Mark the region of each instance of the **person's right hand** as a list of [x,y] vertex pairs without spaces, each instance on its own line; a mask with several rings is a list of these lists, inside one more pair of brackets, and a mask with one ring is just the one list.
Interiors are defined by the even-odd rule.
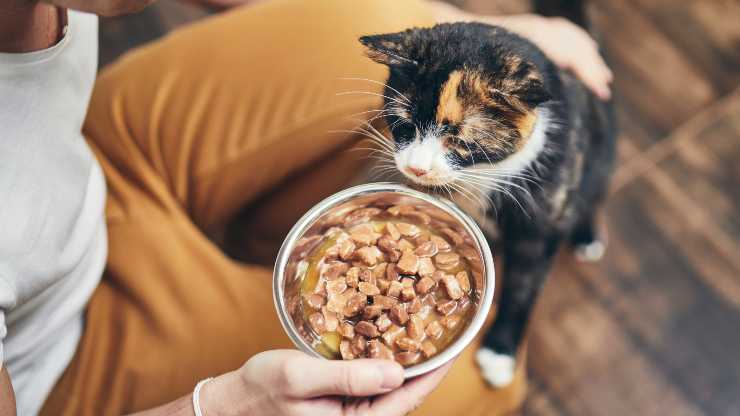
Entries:
[[402,367],[397,363],[389,360],[363,359],[348,361],[329,360],[314,358],[295,350],[274,350],[257,354],[238,370],[218,377],[203,387],[200,400],[203,413],[207,415],[239,415],[262,416],[273,415],[298,416],[305,415],[340,416],[353,415],[402,416],[415,409],[430,392],[439,384],[449,369],[450,363],[432,372],[414,379],[404,384]]

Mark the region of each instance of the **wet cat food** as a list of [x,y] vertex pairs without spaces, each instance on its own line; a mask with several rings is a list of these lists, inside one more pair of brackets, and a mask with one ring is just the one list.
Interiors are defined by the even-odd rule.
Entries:
[[472,317],[480,295],[476,290],[476,270],[477,252],[467,237],[425,212],[410,205],[396,205],[385,208],[367,207],[348,212],[342,220],[305,245],[305,270],[300,286],[302,313],[314,340],[314,348],[324,356],[336,359],[379,358],[394,359],[405,367],[417,364],[439,353],[456,340]]

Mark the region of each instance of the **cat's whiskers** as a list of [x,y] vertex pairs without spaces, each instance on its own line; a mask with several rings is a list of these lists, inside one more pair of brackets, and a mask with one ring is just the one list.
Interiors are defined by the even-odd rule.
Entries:
[[360,121],[360,125],[356,126],[354,130],[334,130],[331,132],[337,132],[354,133],[362,135],[369,138],[382,147],[391,151],[395,151],[395,147],[391,139],[385,136],[368,121]]
[[339,92],[334,95],[339,96],[350,95],[354,94],[361,95],[368,95],[375,96],[387,99],[387,100],[392,101],[401,106],[408,109],[409,103],[403,101],[393,97],[388,96],[384,94],[377,93],[368,91],[342,91],[344,92]]
[[369,82],[386,87],[394,92],[401,98],[409,104],[411,104],[410,99],[403,94],[401,92],[385,83],[375,80],[365,78],[355,77],[341,77],[340,80],[350,80],[365,81]]
[[[521,201],[515,196],[517,195],[505,186],[514,186],[522,190],[528,197],[528,200],[532,200],[530,192],[524,188],[507,181],[497,180],[493,181],[488,178],[481,178],[470,175],[468,175],[458,172],[459,174],[457,180],[462,183],[466,183],[473,186],[475,189],[480,190],[481,188],[500,193],[510,198],[522,211],[528,218],[531,218]],[[494,206],[493,201],[488,198],[492,206]]]
[[481,176],[469,173],[462,172],[458,172],[459,176],[466,178],[474,179],[480,181],[485,184],[486,183],[491,183],[502,184],[514,188],[518,189],[526,194],[530,198],[532,197],[530,190],[525,188],[517,183],[507,180],[507,177],[503,176]]
[[381,178],[386,180],[391,179],[395,177],[400,175],[394,163],[388,163],[386,159],[386,164],[379,162],[370,169],[371,178]]
[[390,139],[384,135],[376,128],[371,124],[367,122],[365,124],[372,133],[374,133],[375,137],[382,141],[383,143],[388,144],[392,141]]
[[337,133],[359,135],[364,136],[380,146],[391,154],[396,150],[388,143],[384,142],[373,135],[369,132],[364,130],[358,130],[357,128],[354,130],[345,130],[341,129],[335,130],[329,130],[328,133]]
[[489,196],[476,190],[476,188],[468,188],[461,183],[455,183],[453,182],[449,184],[453,189],[457,190],[462,196],[466,198],[474,204],[479,206],[485,211],[489,207],[493,205],[493,203]]
[[458,172],[459,176],[467,179],[471,179],[479,181],[483,184],[492,183],[505,185],[520,190],[530,198],[532,197],[531,191],[518,184],[507,180],[501,177],[497,178],[491,177],[482,177],[474,175],[463,173]]
[[381,113],[386,112],[389,110],[387,109],[382,108],[380,109],[371,109],[351,114],[346,117],[352,119],[357,119],[357,117],[370,113]]
[[537,177],[525,174],[493,171],[488,171],[480,169],[463,169],[459,172],[463,174],[476,176],[481,178],[485,178],[493,180],[499,180],[497,179],[508,180],[510,179],[515,181],[518,180],[528,184],[532,184],[541,188],[541,185]]
[[394,115],[400,118],[396,121],[402,120],[405,110],[401,107],[391,105],[387,105],[383,110],[366,121],[366,122],[371,123],[376,120],[380,118],[389,116]]

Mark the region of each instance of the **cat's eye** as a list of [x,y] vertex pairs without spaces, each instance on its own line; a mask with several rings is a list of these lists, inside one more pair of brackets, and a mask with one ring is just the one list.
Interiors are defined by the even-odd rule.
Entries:
[[402,121],[399,121],[393,129],[394,137],[398,140],[406,142],[407,141],[412,141],[415,137],[416,133],[416,129],[414,125],[410,123]]

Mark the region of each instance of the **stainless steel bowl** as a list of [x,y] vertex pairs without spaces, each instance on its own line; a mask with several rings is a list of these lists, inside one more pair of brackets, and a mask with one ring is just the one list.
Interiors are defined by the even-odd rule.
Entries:
[[432,358],[405,369],[405,377],[410,378],[432,371],[457,356],[473,340],[485,321],[493,300],[495,281],[495,273],[492,253],[480,229],[472,219],[451,202],[422,193],[402,185],[391,183],[372,183],[349,188],[326,198],[311,209],[297,222],[284,241],[278,255],[273,276],[273,296],[280,320],[289,337],[298,348],[309,355],[325,358],[312,347],[315,338],[303,316],[301,306],[300,285],[306,265],[305,256],[313,246],[305,242],[316,241],[322,233],[354,209],[370,206],[388,206],[396,204],[411,204],[425,209],[461,231],[472,247],[477,251],[479,272],[472,282],[477,298],[475,304],[477,309],[468,325],[454,342]]

